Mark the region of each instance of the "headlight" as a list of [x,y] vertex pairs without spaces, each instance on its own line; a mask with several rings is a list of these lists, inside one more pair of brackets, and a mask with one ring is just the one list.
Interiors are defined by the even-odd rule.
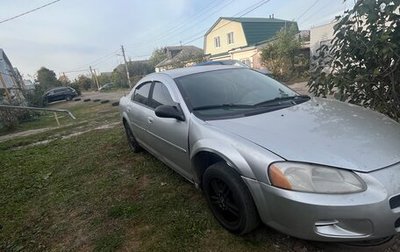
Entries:
[[270,165],[268,171],[269,178],[273,186],[296,191],[320,193],[351,193],[363,191],[366,189],[365,183],[353,172],[345,170],[310,164],[289,162],[278,162]]

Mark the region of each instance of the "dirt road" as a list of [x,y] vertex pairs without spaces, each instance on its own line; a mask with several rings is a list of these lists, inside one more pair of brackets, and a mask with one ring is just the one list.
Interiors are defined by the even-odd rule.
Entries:
[[92,100],[97,99],[115,101],[119,101],[120,98],[125,95],[129,93],[131,91],[128,89],[124,89],[126,90],[118,90],[110,92],[104,92],[94,91],[86,92],[82,92],[81,98],[84,99],[90,99]]

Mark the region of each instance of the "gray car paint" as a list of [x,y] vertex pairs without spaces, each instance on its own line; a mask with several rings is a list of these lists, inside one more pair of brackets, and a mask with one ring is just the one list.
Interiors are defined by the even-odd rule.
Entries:
[[[126,120],[143,147],[190,181],[198,185],[201,181],[192,162],[197,154],[205,151],[214,153],[224,159],[228,165],[239,172],[250,191],[261,218],[264,223],[283,232],[300,238],[325,241],[339,241],[376,239],[395,234],[400,228],[395,229],[393,224],[400,216],[400,209],[389,209],[388,199],[400,194],[400,164],[393,164],[400,161],[400,125],[392,120],[378,113],[352,105],[330,100],[315,98],[307,102],[289,108],[242,118],[206,121],[201,120],[189,111],[173,79],[180,76],[202,72],[233,68],[229,66],[202,66],[175,70],[148,75],[137,84],[154,80],[160,81],[166,85],[174,102],[179,103],[186,118],[185,123],[187,130],[172,131],[167,128],[173,128],[182,122],[168,118],[157,118],[152,109],[145,108],[129,100],[134,90],[120,100],[121,117]],[[267,175],[268,165],[285,159],[334,166],[340,168],[356,170],[367,186],[366,190],[360,193],[342,194],[321,194],[290,191],[271,186]],[[146,125],[137,129],[135,119],[137,115],[154,118],[168,123],[164,131],[158,133],[159,137],[150,141],[146,138],[153,133]],[[173,154],[174,147],[167,148],[170,152],[166,154],[157,151],[158,146],[165,144],[166,136],[186,143],[186,154],[176,159]],[[377,169],[391,165],[384,169]]]
[[209,121],[208,123],[243,137],[279,155],[285,159],[290,160],[320,164],[359,171],[368,172],[388,166],[400,161],[400,127],[396,122],[381,114],[353,105],[332,100],[313,98],[312,100],[299,105],[280,110],[242,118]]

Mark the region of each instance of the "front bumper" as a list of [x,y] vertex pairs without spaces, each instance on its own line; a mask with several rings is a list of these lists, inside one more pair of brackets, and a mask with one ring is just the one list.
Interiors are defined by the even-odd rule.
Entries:
[[362,173],[356,173],[367,183],[367,190],[359,193],[343,194],[323,194],[298,192],[281,189],[252,179],[243,178],[248,185],[258,209],[261,218],[264,223],[284,233],[303,239],[322,241],[349,241],[372,240],[394,235],[400,231],[400,163],[387,168],[366,174]]

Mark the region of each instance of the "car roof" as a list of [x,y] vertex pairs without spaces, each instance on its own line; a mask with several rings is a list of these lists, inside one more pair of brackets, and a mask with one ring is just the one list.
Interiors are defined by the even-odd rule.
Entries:
[[46,92],[50,92],[50,91],[62,89],[68,88],[70,87],[53,87],[55,88],[51,88],[47,90],[46,91]]
[[243,68],[241,67],[230,65],[207,65],[205,66],[195,66],[170,70],[165,71],[161,72],[151,74],[153,75],[167,75],[172,79],[176,78],[193,74],[206,72],[218,70],[228,69],[232,69]]
[[248,68],[248,66],[240,61],[239,60],[229,59],[227,60],[209,61],[207,61],[196,64],[196,66],[214,65],[231,65],[240,66]]

